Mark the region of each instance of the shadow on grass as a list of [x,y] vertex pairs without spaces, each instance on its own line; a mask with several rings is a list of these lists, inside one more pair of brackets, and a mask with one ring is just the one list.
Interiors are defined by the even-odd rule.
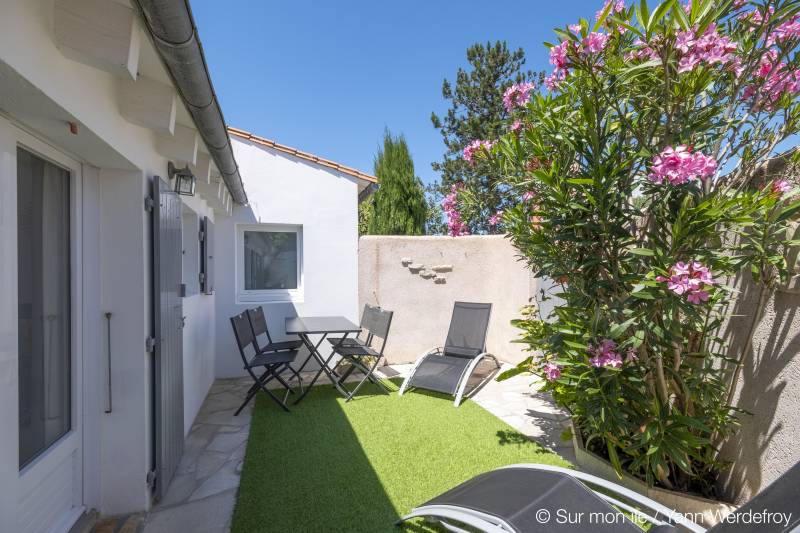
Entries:
[[[290,413],[284,413],[263,395],[259,395],[254,412],[232,529],[233,533],[276,532],[421,532],[444,531],[437,525],[417,520],[401,529],[394,526],[399,516],[437,495],[478,474],[508,464],[531,462],[566,465],[562,459],[527,439],[516,446],[498,446],[497,435],[501,430],[513,434],[513,429],[471,401],[456,409],[447,395],[419,391],[402,396],[381,394],[374,385],[368,383],[351,402],[345,403],[332,386],[318,386]],[[388,382],[396,389],[401,380],[393,379]]]
[[315,387],[300,405],[294,406],[291,413],[281,412],[260,394],[254,411],[232,531],[241,533],[263,531],[381,531],[399,518],[346,416],[331,387]]

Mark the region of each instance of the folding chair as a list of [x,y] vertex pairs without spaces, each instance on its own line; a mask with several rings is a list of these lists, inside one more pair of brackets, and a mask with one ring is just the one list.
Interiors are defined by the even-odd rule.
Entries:
[[[302,383],[297,373],[289,365],[294,362],[298,353],[298,350],[288,350],[276,352],[260,352],[257,347],[252,328],[246,312],[240,314],[230,318],[240,355],[244,364],[244,368],[255,382],[248,391],[244,401],[235,413],[236,417],[260,389],[266,393],[288,413],[289,410],[285,402],[289,394],[293,392],[290,385],[280,375],[287,371],[293,373],[299,384],[302,392]],[[287,389],[283,401],[265,386],[274,379]],[[256,374],[256,370],[264,368],[260,376]],[[247,354],[252,351],[252,355]]]
[[[482,532],[503,533],[605,532],[612,533],[642,533],[643,529],[628,518],[634,515],[639,522],[644,521],[650,525],[649,533],[676,533],[683,530],[698,533],[755,533],[763,531],[787,532],[800,530],[800,463],[798,463],[752,499],[716,525],[708,530],[672,509],[621,485],[586,473],[554,466],[535,464],[517,464],[486,472],[464,482],[417,507],[398,521],[397,526],[418,516],[437,521],[448,530],[465,532],[464,525]],[[764,523],[752,519],[764,514],[784,516],[785,523]],[[575,518],[558,522],[558,514]],[[592,517],[609,517],[601,520],[592,520]]]
[[410,386],[444,393],[455,396],[454,406],[459,407],[470,377],[479,363],[485,359],[492,359],[498,369],[501,365],[494,356],[485,351],[485,343],[491,310],[491,303],[455,302],[450,324],[444,347],[433,348],[419,358],[400,388],[399,395],[404,394]]
[[[393,316],[393,312],[370,306],[366,306],[362,318],[362,331],[366,331],[368,344],[361,345],[340,343],[333,346],[334,352],[342,357],[334,367],[334,375],[338,366],[343,362],[348,362],[350,366],[338,379],[339,384],[345,391],[344,381],[356,370],[365,375],[352,391],[348,392],[345,401],[350,401],[365,382],[368,380],[377,385],[383,393],[390,394],[387,388],[373,374],[382,358]],[[376,337],[383,340],[379,351],[370,346]],[[375,358],[372,362],[368,362],[368,358]]]
[[332,337],[326,338],[331,345],[356,346],[369,346],[371,342],[371,337],[365,323],[365,319],[370,311],[375,310],[380,310],[380,306],[373,306],[369,304],[365,304],[363,309],[359,326],[361,330],[357,336],[353,337]]
[[[259,353],[289,350],[298,350],[303,344],[302,340],[298,339],[294,339],[285,341],[273,342],[273,341],[268,329],[263,307],[260,306],[246,311],[254,336],[255,347]],[[266,335],[266,342],[262,347],[258,340],[262,335]]]

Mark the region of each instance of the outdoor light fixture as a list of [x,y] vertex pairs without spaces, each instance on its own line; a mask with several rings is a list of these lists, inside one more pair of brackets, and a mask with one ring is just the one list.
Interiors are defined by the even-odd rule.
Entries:
[[170,179],[174,179],[174,190],[177,194],[191,196],[195,196],[196,178],[191,171],[188,166],[181,169],[174,166],[172,162],[168,162],[168,175]]

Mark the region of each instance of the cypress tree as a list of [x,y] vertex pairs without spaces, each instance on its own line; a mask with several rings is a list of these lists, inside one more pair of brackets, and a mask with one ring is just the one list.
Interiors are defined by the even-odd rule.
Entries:
[[368,228],[368,233],[378,235],[421,235],[425,233],[425,222],[427,211],[422,183],[414,172],[414,165],[404,135],[393,137],[387,128],[384,134],[383,146],[379,149],[374,161],[374,173],[379,180],[378,189],[371,198],[373,211]]

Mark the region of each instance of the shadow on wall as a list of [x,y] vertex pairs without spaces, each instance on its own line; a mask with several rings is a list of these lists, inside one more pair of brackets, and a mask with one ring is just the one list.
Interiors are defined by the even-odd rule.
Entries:
[[[721,457],[732,462],[730,469],[723,474],[720,485],[723,495],[736,502],[742,502],[754,495],[800,460],[800,449],[795,444],[800,427],[800,356],[800,318],[797,312],[800,295],[778,291],[768,300],[762,320],[753,337],[753,353],[743,361],[733,404],[749,413],[740,415],[741,427],[722,447]],[[729,309],[731,315],[723,336],[728,344],[730,357],[739,357],[746,346],[747,338],[760,296],[760,290],[748,273],[737,278],[734,284],[742,292]]]

